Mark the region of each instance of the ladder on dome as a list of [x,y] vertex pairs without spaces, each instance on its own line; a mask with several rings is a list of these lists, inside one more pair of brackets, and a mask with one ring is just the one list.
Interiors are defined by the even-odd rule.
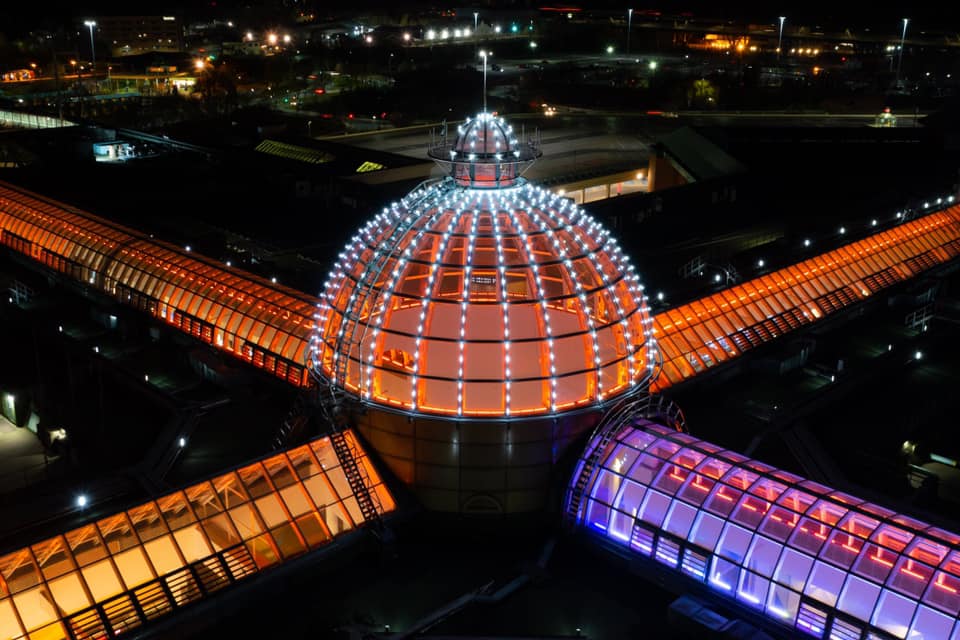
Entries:
[[376,491],[371,488],[372,483],[366,469],[362,463],[358,463],[358,450],[355,437],[350,441],[346,436],[345,431],[335,426],[328,434],[335,453],[340,463],[352,492],[357,501],[365,524],[371,525],[375,532],[379,533],[383,531],[383,524],[381,518],[383,508]]
[[603,457],[612,441],[630,424],[631,418],[657,419],[680,431],[686,431],[685,419],[680,409],[673,402],[661,395],[643,394],[622,399],[603,416],[588,440],[588,446],[592,447],[575,469],[575,482],[570,490],[564,512],[564,524],[572,529],[580,520],[585,493],[593,480]]

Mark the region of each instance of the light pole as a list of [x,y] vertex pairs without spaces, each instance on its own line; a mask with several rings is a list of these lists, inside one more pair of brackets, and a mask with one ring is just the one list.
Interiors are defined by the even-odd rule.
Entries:
[[486,92],[487,76],[487,61],[488,57],[492,56],[492,52],[488,52],[485,50],[481,50],[479,54],[483,61],[483,113],[487,113],[487,96]]
[[476,50],[477,44],[479,41],[477,32],[478,26],[478,17],[479,13],[476,11],[473,12],[474,22],[474,29],[472,34],[475,44],[475,52]]
[[626,54],[629,55],[630,53],[630,44],[632,25],[632,16],[634,9],[629,7],[628,12],[628,26],[627,33],[626,50]]
[[92,67],[91,76],[93,76],[95,72],[95,56],[94,39],[93,30],[97,23],[93,20],[86,20],[83,24],[89,28],[91,47],[91,59]]
[[900,78],[902,58],[905,36],[909,20],[908,18],[904,18],[898,57],[896,76],[896,87],[900,88]]
[[783,29],[786,17],[784,16],[779,16],[779,31],[777,53],[777,57],[779,61],[781,53],[782,47],[782,41]]

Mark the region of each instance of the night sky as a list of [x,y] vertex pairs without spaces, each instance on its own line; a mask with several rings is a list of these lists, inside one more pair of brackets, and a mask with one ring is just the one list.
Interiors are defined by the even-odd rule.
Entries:
[[[916,27],[960,32],[960,3],[950,2],[909,3],[898,5],[880,3],[868,8],[865,3],[821,0],[771,2],[755,0],[710,1],[704,0],[682,0],[674,2],[659,0],[640,0],[632,5],[636,10],[655,9],[668,13],[689,11],[698,16],[758,21],[775,21],[777,15],[787,15],[797,22],[820,25],[826,28],[877,29],[891,25],[890,32],[897,31],[899,20],[907,16]],[[104,14],[124,15],[173,13],[190,19],[244,12],[244,8],[274,6],[281,10],[284,5],[294,6],[293,0],[256,1],[244,0],[162,0],[155,2],[120,0],[46,0],[41,3],[17,3],[16,8],[4,6],[0,29],[11,36],[36,27],[55,28],[83,17]],[[435,7],[463,7],[484,6],[522,9],[556,5],[615,10],[623,9],[632,4],[627,0],[599,0],[555,2],[551,0],[504,2],[457,0],[442,2],[387,0],[353,0],[349,2],[322,0],[301,0],[307,8],[321,8],[321,13],[336,13],[341,9],[352,14],[364,10],[379,10],[397,13],[412,9]]]

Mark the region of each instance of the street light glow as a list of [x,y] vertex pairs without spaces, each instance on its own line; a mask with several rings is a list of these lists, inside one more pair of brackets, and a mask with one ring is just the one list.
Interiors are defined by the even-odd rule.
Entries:
[[614,52],[614,48],[612,45],[608,45],[606,48],[606,52],[607,54],[611,54]]

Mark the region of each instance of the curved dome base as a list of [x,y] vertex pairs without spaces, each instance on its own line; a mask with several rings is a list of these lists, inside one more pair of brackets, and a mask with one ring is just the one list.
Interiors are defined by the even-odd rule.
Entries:
[[368,407],[353,416],[353,423],[388,468],[416,494],[425,508],[435,511],[490,515],[530,512],[543,509],[546,505],[555,464],[573,441],[597,425],[606,407],[519,421],[489,420],[452,420],[421,415],[410,415]]

